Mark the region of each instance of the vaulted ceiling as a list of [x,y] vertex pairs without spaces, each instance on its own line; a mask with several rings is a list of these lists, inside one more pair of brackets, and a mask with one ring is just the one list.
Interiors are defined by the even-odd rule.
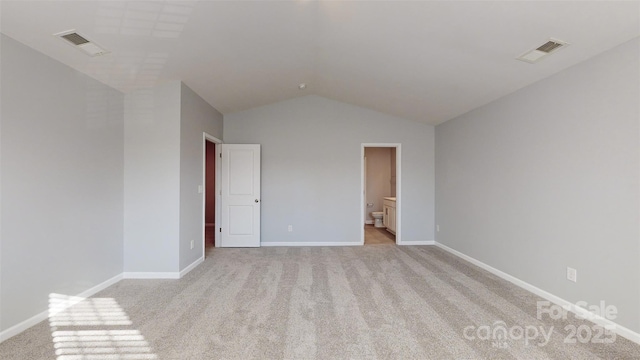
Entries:
[[[3,0],[0,4],[0,30],[5,34],[123,92],[180,79],[221,112],[228,113],[304,95],[314,94],[398,116],[431,124],[437,124],[467,112],[605,51],[640,35],[640,1],[630,1],[319,1],[23,1]],[[91,58],[51,34],[74,29],[111,52],[107,55]],[[517,56],[546,42],[551,37],[571,44],[534,65],[515,60]],[[306,90],[298,90],[299,83],[307,83]]]

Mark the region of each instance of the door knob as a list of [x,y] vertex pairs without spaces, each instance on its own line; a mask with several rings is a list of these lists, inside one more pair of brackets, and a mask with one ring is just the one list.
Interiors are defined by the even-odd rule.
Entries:
[[260,201],[257,199],[255,199],[255,203],[258,203]]

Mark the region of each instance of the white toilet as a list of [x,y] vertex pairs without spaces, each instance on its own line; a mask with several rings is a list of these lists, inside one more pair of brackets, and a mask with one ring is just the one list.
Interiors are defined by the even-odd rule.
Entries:
[[383,225],[383,214],[385,214],[381,211],[379,212],[372,212],[371,215],[373,217],[374,221],[374,227],[378,228],[382,228],[386,226]]

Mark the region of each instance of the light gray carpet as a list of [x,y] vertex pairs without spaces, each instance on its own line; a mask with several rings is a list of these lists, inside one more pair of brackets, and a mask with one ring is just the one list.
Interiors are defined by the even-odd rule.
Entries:
[[[567,320],[538,319],[536,302],[541,299],[435,247],[420,246],[371,245],[362,247],[217,249],[198,267],[181,280],[124,280],[86,301],[0,344],[1,359],[202,359],[640,359],[640,346],[618,336],[611,344],[565,343],[567,325],[594,325],[577,320],[570,314]],[[554,330],[546,346],[540,346],[542,335],[526,344],[517,331],[509,338],[478,339],[483,333],[477,330],[484,326],[493,330],[501,326],[508,329],[531,326]],[[465,327],[468,335],[476,336],[472,341],[464,337]]]

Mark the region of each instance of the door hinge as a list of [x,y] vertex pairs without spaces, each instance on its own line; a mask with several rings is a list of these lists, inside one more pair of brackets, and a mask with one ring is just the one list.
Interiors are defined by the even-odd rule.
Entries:
[[220,153],[220,158],[222,158],[222,153]]
[[220,227],[219,232],[222,232],[222,228],[221,229]]

